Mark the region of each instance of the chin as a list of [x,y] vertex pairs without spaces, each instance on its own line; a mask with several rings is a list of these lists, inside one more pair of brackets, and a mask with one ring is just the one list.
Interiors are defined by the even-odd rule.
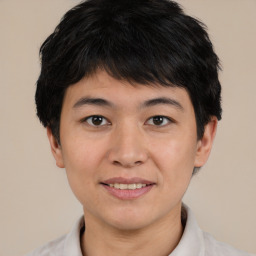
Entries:
[[133,231],[145,228],[146,227],[153,223],[155,218],[153,218],[152,211],[146,210],[148,211],[139,211],[138,209],[134,210],[130,209],[126,209],[125,211],[116,211],[114,215],[113,213],[105,219],[111,226],[117,229],[125,231]]

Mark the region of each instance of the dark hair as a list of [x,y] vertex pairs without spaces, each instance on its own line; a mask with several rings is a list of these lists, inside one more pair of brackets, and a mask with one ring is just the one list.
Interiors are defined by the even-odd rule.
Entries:
[[186,89],[192,101],[196,117],[198,138],[201,138],[204,132],[204,127],[209,121],[212,115],[221,120],[221,108],[220,99],[221,87],[218,79],[219,61],[206,31],[205,25],[196,19],[185,14],[179,5],[175,1],[161,0],[90,0],[83,2],[67,12],[55,30],[46,40],[40,48],[41,60],[41,73],[37,82],[36,99],[37,115],[44,126],[49,126],[59,143],[59,126],[63,97],[67,88],[87,76],[91,75],[100,69],[104,70],[114,78],[146,85],[153,84],[159,84],[163,86],[178,86]]

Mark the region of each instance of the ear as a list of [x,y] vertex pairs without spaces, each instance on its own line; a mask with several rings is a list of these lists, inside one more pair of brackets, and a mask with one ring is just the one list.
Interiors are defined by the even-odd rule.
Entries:
[[64,164],[62,153],[61,145],[58,142],[54,136],[50,127],[47,127],[47,134],[50,144],[52,153],[56,161],[56,165],[61,168],[63,168],[65,167]]
[[199,167],[203,166],[206,162],[208,158],[211,151],[211,150],[215,136],[216,133],[218,120],[217,119],[214,115],[209,122],[205,125],[205,128],[203,136],[200,140],[198,140],[196,156],[194,165],[195,167]]

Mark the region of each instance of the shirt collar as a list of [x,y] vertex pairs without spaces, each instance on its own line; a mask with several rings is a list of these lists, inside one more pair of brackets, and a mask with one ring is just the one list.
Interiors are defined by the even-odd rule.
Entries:
[[205,250],[203,234],[202,230],[200,229],[192,212],[184,203],[182,206],[184,212],[185,211],[186,218],[185,222],[186,222],[184,231],[180,241],[177,246],[174,250],[169,256],[192,256],[194,255],[199,256],[203,256]]
[[80,241],[80,237],[81,231],[84,227],[85,226],[84,222],[84,218],[82,215],[75,224],[72,229],[70,233],[69,232],[66,238],[63,250],[63,256],[71,256],[69,255],[76,256],[82,256]]

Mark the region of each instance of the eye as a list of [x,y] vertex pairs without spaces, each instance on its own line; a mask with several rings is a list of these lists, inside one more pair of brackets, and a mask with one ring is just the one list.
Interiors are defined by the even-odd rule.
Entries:
[[146,123],[150,125],[159,126],[164,126],[172,122],[173,121],[169,118],[164,116],[155,116],[151,117],[150,119],[148,119]]
[[89,125],[94,126],[102,126],[110,124],[108,120],[102,116],[98,115],[92,115],[94,116],[90,116],[84,119],[83,121],[88,123]]

